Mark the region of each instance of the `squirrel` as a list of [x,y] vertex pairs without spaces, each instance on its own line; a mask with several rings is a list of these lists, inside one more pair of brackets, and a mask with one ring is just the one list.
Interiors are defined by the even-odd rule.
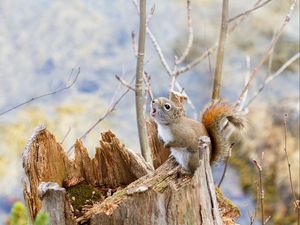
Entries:
[[159,140],[164,142],[165,147],[170,147],[171,153],[179,164],[181,165],[182,169],[189,173],[194,173],[199,165],[200,156],[199,155],[199,138],[202,136],[207,136],[211,139],[210,152],[210,162],[211,164],[224,158],[224,156],[228,155],[230,144],[229,138],[235,129],[241,130],[245,125],[244,119],[238,111],[230,104],[220,101],[212,104],[206,108],[202,116],[202,122],[194,120],[185,116],[185,112],[182,106],[179,106],[167,98],[161,97],[152,101],[150,114],[157,125],[158,135]]

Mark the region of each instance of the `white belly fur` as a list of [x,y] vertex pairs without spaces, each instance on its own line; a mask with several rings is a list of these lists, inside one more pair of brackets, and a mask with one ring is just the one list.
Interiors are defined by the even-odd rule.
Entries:
[[171,148],[171,155],[175,157],[176,161],[181,165],[183,169],[188,171],[190,170],[188,165],[190,156],[191,156],[191,152],[190,154],[186,149],[187,148]]
[[158,133],[160,137],[161,137],[165,144],[166,143],[173,141],[173,136],[169,127],[167,126],[162,125],[158,124]]

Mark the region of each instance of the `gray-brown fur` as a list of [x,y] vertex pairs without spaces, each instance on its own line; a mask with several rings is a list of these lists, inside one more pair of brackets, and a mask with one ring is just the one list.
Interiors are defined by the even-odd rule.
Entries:
[[[201,122],[188,118],[183,114],[183,109],[177,106],[171,101],[166,98],[159,98],[154,100],[152,104],[152,108],[156,110],[152,116],[157,124],[160,124],[170,129],[173,136],[175,140],[163,143],[168,147],[175,148],[186,148],[186,152],[187,150],[191,156],[188,162],[186,162],[189,166],[190,171],[194,172],[197,167],[199,163],[198,140],[199,136],[208,135],[207,131]],[[167,102],[171,107],[168,112],[164,107],[164,106]]]
[[231,144],[228,140],[235,128],[240,128],[244,127],[244,119],[236,112],[232,106],[224,103],[217,103],[207,108],[203,115],[202,122],[191,119],[185,116],[183,108],[177,105],[168,99],[163,97],[153,100],[151,114],[158,126],[158,134],[166,146],[176,150],[174,156],[177,161],[176,154],[179,158],[178,162],[181,161],[183,167],[189,167],[186,169],[193,173],[199,165],[199,152],[198,145],[199,137],[204,136],[208,136],[211,138],[212,146],[210,146],[211,152],[211,163],[223,158],[228,155],[228,150]]

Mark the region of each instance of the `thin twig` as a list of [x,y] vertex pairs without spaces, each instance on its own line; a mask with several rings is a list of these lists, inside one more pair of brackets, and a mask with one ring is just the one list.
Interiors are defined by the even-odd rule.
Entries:
[[[160,46],[156,38],[152,32],[147,23],[146,31],[157,53],[162,64],[166,71],[169,75],[170,77],[173,74],[177,76],[184,73],[188,71],[197,65],[210,54],[217,49],[218,45],[218,42],[217,42],[205,52],[190,63],[184,66],[180,67],[174,71],[171,70],[164,55]],[[239,23],[237,23],[230,28],[228,33],[232,33],[236,28],[250,13],[247,13],[239,17]],[[136,0],[132,0],[132,1],[136,8],[139,14],[139,10],[138,5]],[[262,0],[258,0],[254,5],[254,7],[258,5],[261,1]],[[235,21],[237,20],[231,20],[230,24]],[[255,10],[251,11],[252,12]]]
[[208,58],[207,56],[208,60],[208,64],[210,77],[213,77],[212,70],[211,62],[211,58],[210,55],[211,55],[209,51],[208,52],[208,48],[206,49],[208,53]]
[[146,122],[144,117],[143,102],[143,85],[144,63],[145,46],[146,26],[146,0],[140,0],[140,4],[139,7],[140,11],[139,32],[138,51],[137,58],[135,88],[136,115],[137,119],[137,123],[138,131],[141,153],[145,160],[151,164],[151,159],[147,136],[146,131]]
[[232,145],[229,150],[229,153],[226,160],[222,176],[218,184],[218,187],[219,189],[225,177],[227,169],[231,155],[231,153]]
[[177,76],[176,75],[172,75],[170,79],[169,90],[169,94],[170,96],[172,92],[175,91],[174,89],[176,81]]
[[[79,139],[80,140],[84,139],[90,132],[112,112],[116,109],[116,107],[122,99],[129,91],[130,89],[127,87],[118,98],[116,98],[118,90],[118,88],[116,89],[112,98],[111,102],[102,116],[85,132]],[[72,154],[75,144],[69,148],[68,152],[68,155]],[[133,77],[132,82],[134,79]]]
[[123,85],[131,90],[135,92],[135,88],[133,87],[126,81],[121,77],[117,75],[115,75],[116,79]]
[[177,65],[183,62],[188,55],[191,49],[193,44],[194,34],[192,24],[192,20],[191,5],[191,1],[189,0],[187,0],[187,21],[189,34],[188,39],[187,45],[182,55],[179,59],[175,60],[175,64]]
[[[274,49],[273,47],[268,61],[268,62],[267,77],[271,75],[272,71],[273,61],[274,53]],[[274,31],[272,39],[274,37],[275,33]]]
[[69,127],[68,130],[64,136],[61,142],[60,141],[61,146],[65,140],[70,133],[71,129],[71,127]]
[[196,119],[198,115],[196,108],[189,96],[184,89],[178,82],[179,81],[175,81],[175,85],[178,90],[187,98],[187,102],[191,109],[192,109],[193,113],[193,118]]
[[241,13],[236,16],[233,16],[235,17],[229,19],[228,22],[229,23],[234,21],[240,18],[248,15],[254,11],[264,6],[273,0],[266,0],[266,1],[253,7],[254,8],[244,11],[246,12]]
[[195,59],[190,63],[184,66],[179,68],[176,72],[176,75],[179,75],[184,73],[188,71],[197,65],[201,62],[207,57],[214,51],[217,49],[218,45],[218,43],[216,43],[201,55]]
[[133,30],[131,33],[132,46],[135,57],[137,57],[137,47],[135,38],[135,34]]
[[[261,163],[261,165],[255,160],[253,160],[254,163],[257,169],[259,177],[259,189],[260,193],[259,195],[261,207],[261,221],[262,225],[264,225],[264,220],[265,222],[264,217],[264,189],[262,180],[262,176],[263,168]],[[262,154],[262,162],[263,160],[263,152]]]
[[[163,53],[162,52],[160,45],[159,45],[157,40],[149,28],[148,24],[146,24],[146,32],[148,35],[155,49],[158,54],[162,65],[163,65],[167,72],[170,76],[172,75],[172,71],[169,66],[165,58]],[[133,3],[138,13],[139,14],[140,14],[140,10],[138,5],[137,0],[132,0]]]
[[[230,21],[232,22],[230,23],[231,25],[229,29],[229,33],[230,33],[236,29],[250,14],[245,14],[242,16],[237,20]],[[261,3],[263,1],[261,0],[257,0],[254,5],[253,7],[255,7]]]
[[149,12],[146,22],[147,25],[149,23],[153,16],[156,8],[155,3],[151,8],[150,13]]
[[169,75],[172,76],[172,71],[169,66],[166,60],[159,44],[158,43],[158,42],[152,32],[147,25],[146,31],[156,51],[158,55],[161,62],[161,63]]
[[[185,66],[181,67],[177,70],[176,75],[178,75],[184,73],[188,71],[197,65],[201,62],[213,52],[217,49],[218,45],[218,42],[216,42],[216,43],[198,57],[195,59],[190,63]],[[232,25],[228,31],[228,34],[231,34],[236,28],[246,17],[250,15],[250,13],[248,14],[246,14],[240,17],[239,23],[235,23],[233,26]],[[254,5],[254,6],[258,5],[261,1],[262,0],[258,0]],[[230,24],[234,22],[236,21],[234,20],[229,23]]]
[[254,215],[251,215],[247,207],[247,213],[250,221],[249,225],[253,225],[255,218],[255,212]]
[[268,216],[268,218],[264,221],[264,225],[265,225],[270,221],[271,217],[272,216]]
[[[177,73],[173,73],[173,72],[170,68],[165,58],[160,46],[157,41],[155,37],[148,26],[148,24],[146,24],[146,32],[148,35],[158,55],[161,62],[161,63],[167,72],[170,77],[174,76],[173,75],[177,76],[181,72]],[[183,93],[187,98],[187,102],[191,108],[194,112],[194,116],[195,118],[197,117],[197,113],[194,105],[189,97],[185,91]],[[175,78],[175,87],[179,90],[181,91],[182,89],[181,85],[176,80],[176,76]],[[139,7],[136,0],[132,0],[132,1],[137,11],[139,15]],[[203,58],[205,58],[204,56]],[[186,72],[185,70],[184,72]]]
[[222,71],[224,58],[225,44],[227,34],[228,26],[228,16],[229,4],[229,0],[223,0],[222,11],[222,19],[220,31],[219,42],[216,61],[216,66],[214,76],[213,88],[212,95],[212,101],[216,101],[220,99],[221,95],[221,91],[222,75]]
[[296,209],[298,212],[298,217],[299,219],[299,215],[300,209],[297,203],[297,199],[294,191],[292,177],[291,170],[291,166],[288,155],[287,150],[287,123],[288,117],[286,113],[284,116],[284,150],[287,163],[288,167],[289,180],[292,193],[292,195]]
[[[37,100],[41,98],[56,94],[63,91],[68,89],[72,87],[75,83],[76,82],[78,77],[80,73],[80,68],[79,66],[78,71],[75,77],[70,84],[66,85],[63,87],[59,88],[54,91],[50,92],[34,97],[19,104],[9,109],[2,112],[0,112],[0,116],[1,116],[18,108],[24,105],[28,104],[33,101]],[[73,68],[70,74],[70,75],[73,74]]]
[[146,92],[147,90],[149,97],[150,95],[151,100],[155,99],[154,98],[153,91],[152,93],[151,81],[150,83],[151,78],[145,71],[144,73],[144,77],[143,75],[145,85],[146,87]]
[[267,85],[273,80],[280,75],[293,63],[298,59],[300,58],[300,52],[298,52],[287,61],[273,74],[267,77],[263,83],[261,85],[256,91],[248,102],[246,106],[247,107],[255,100],[258,95],[262,92],[266,85]]
[[257,72],[262,66],[268,58],[272,52],[272,50],[277,42],[283,31],[285,27],[288,23],[290,21],[291,15],[295,7],[296,3],[297,0],[293,0],[288,13],[285,18],[283,22],[274,36],[267,50],[264,54],[260,61],[252,71],[248,82],[247,84],[242,91],[239,98],[237,102],[237,105],[239,105],[241,101],[241,100],[249,88],[250,88],[252,80],[254,79],[257,74]]
[[[247,67],[246,74],[244,83],[244,87],[246,86],[249,80],[251,72],[251,66],[250,57],[248,56],[246,56],[246,69]],[[248,90],[243,97],[243,99],[241,99],[241,102],[238,108],[239,111],[246,111],[247,109],[247,107],[245,107],[247,98],[248,96]]]
[[[170,66],[169,66],[160,46],[156,38],[151,31],[147,23],[146,26],[146,32],[148,35],[159,57],[161,63],[165,69],[167,73],[171,78],[170,90],[173,90],[175,86],[180,92],[182,89],[181,85],[178,83],[176,79],[178,75],[186,72],[198,64],[204,59],[208,56],[208,54],[217,48],[217,44],[209,49],[208,51],[204,53],[189,64],[185,66],[178,69],[176,68],[178,67],[174,67],[174,70],[171,70]],[[187,97],[187,102],[188,104],[194,112],[194,118],[197,118],[197,111],[196,113],[195,107],[190,98],[187,94],[186,92],[182,93]],[[132,0],[133,3],[136,9],[138,14],[139,14],[139,7],[136,0]]]

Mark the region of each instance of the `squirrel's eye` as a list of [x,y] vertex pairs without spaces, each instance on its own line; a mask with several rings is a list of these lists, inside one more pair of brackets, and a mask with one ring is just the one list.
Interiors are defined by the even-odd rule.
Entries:
[[170,110],[171,106],[170,104],[166,103],[164,106],[164,107],[167,111]]

